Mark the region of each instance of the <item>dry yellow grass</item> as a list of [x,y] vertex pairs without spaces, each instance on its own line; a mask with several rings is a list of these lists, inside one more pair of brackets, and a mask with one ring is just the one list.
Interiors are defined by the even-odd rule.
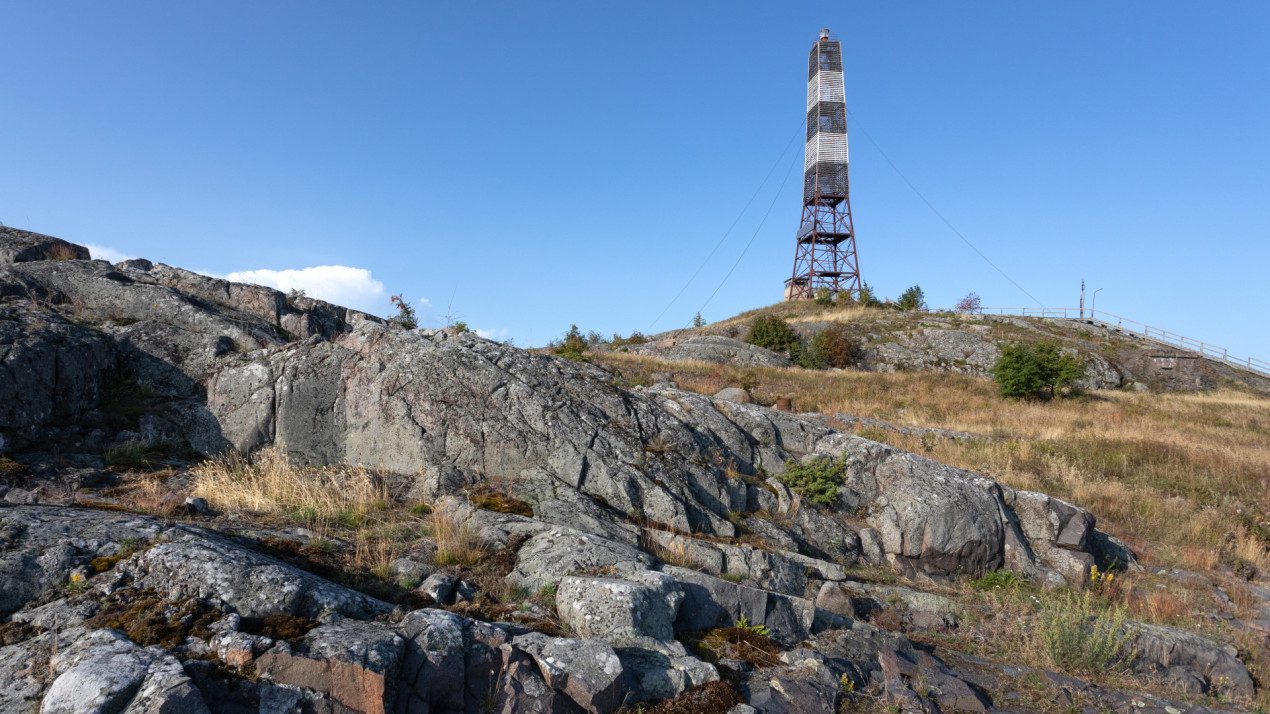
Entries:
[[1207,571],[1220,564],[1248,564],[1270,571],[1266,548],[1270,525],[1270,398],[1226,388],[1206,393],[1161,394],[1109,391],[1045,403],[1002,400],[991,379],[952,374],[831,372],[797,369],[745,369],[697,363],[669,363],[625,353],[600,353],[598,360],[632,374],[672,370],[682,388],[709,394],[738,382],[749,372],[757,378],[756,398],[767,403],[792,393],[797,410],[868,417],[900,425],[932,427],[990,435],[998,440],[986,443],[910,437],[871,429],[865,435],[920,453],[941,462],[978,471],[1017,488],[1045,491],[1087,508],[1099,517],[1101,527],[1147,551],[1147,560]]
[[486,546],[466,525],[457,524],[449,515],[435,512],[431,515],[432,533],[438,547],[434,556],[434,564],[442,566],[454,565],[471,566],[481,561],[486,554]]
[[358,527],[364,523],[368,514],[384,509],[390,500],[381,479],[366,469],[350,467],[309,467],[298,465],[287,456],[284,446],[255,452],[250,458],[231,454],[201,463],[190,470],[194,477],[193,495],[204,497],[219,510],[243,510],[288,516],[298,521],[318,524],[335,521],[350,527]]
[[810,301],[780,303],[746,312],[731,318],[710,325],[710,327],[724,327],[736,325],[749,325],[753,318],[762,315],[778,315],[790,323],[835,321],[844,323],[867,317],[875,317],[884,314],[888,317],[899,318],[905,314],[890,310],[883,310],[876,308],[865,308],[857,306],[841,306],[821,307]]

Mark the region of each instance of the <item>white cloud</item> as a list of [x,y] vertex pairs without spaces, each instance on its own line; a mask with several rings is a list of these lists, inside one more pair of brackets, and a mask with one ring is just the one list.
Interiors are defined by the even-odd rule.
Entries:
[[498,341],[505,337],[509,332],[507,328],[487,329],[476,328],[474,331],[478,336],[485,339]]
[[384,284],[373,278],[371,272],[366,269],[343,266],[317,266],[300,269],[274,270],[265,269],[230,272],[225,278],[232,281],[263,285],[287,292],[294,289],[304,291],[307,296],[340,305],[378,314],[384,310]]
[[93,259],[103,259],[112,263],[116,263],[133,258],[138,257],[130,254],[126,254],[106,246],[91,244],[84,244],[89,250]]

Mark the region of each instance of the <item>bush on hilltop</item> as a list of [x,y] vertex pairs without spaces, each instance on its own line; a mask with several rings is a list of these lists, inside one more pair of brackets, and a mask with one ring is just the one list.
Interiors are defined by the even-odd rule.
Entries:
[[753,319],[749,333],[744,341],[775,352],[788,353],[798,348],[800,339],[796,332],[781,318],[774,316],[764,316],[760,315]]
[[[1002,347],[1000,356],[991,371],[997,383],[1002,397],[1016,399],[1048,399],[1062,395],[1064,388],[1071,388],[1076,380],[1084,376],[1084,361],[1076,356],[1063,353],[1059,345],[1055,343],[1044,343],[1033,345],[1014,343]],[[1074,387],[1068,393],[1075,393]]]

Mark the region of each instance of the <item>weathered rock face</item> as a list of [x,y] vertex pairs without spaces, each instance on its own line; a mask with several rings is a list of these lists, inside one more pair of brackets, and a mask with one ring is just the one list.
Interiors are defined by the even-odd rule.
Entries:
[[620,704],[623,678],[622,663],[613,650],[606,642],[595,639],[550,638],[540,633],[532,633],[515,637],[511,643],[534,659],[548,686],[565,693],[578,705],[592,714],[613,711]]
[[[1134,645],[1139,657],[1134,666],[1140,671],[1161,673],[1174,669],[1168,673],[1176,677],[1188,675],[1204,683],[1204,689],[1210,688],[1226,697],[1242,701],[1251,701],[1255,691],[1253,680],[1245,667],[1235,656],[1235,648],[1221,646],[1196,634],[1165,626],[1138,624],[1138,635]],[[1181,673],[1173,668],[1185,668]]]
[[[681,529],[730,534],[733,526],[718,515],[727,499],[714,470],[697,464],[708,463],[707,447],[691,429],[647,401],[615,387],[608,372],[534,354],[467,335],[454,336],[438,330],[401,331],[363,322],[356,329],[329,342],[290,345],[265,356],[237,358],[208,383],[208,407],[220,425],[221,441],[195,442],[198,449],[211,453],[230,446],[244,451],[270,442],[285,442],[293,455],[316,462],[374,463],[398,472],[425,472],[421,490],[429,497],[491,477],[526,481],[546,478],[601,500],[621,512],[640,514]],[[662,443],[665,452],[645,450],[646,443]]]
[[123,541],[149,543],[167,529],[152,518],[98,511],[61,509],[35,506],[12,506],[0,510],[0,617],[13,611],[66,583],[72,570],[89,562],[96,557],[109,557],[119,553]]
[[326,580],[228,542],[205,531],[174,529],[163,536],[173,540],[156,545],[115,566],[121,573],[129,575],[137,585],[165,592],[172,598],[193,597],[210,601],[225,609],[246,616],[263,616],[276,613],[296,614],[316,619],[332,613],[344,616],[368,617],[389,612],[391,606],[363,594],[334,585]]
[[185,712],[203,714],[209,712],[200,694],[175,657],[157,648],[140,648],[118,630],[94,630],[76,638],[68,648],[55,656],[50,667],[55,677],[41,701],[40,711],[59,714],[78,714],[84,712]]
[[319,692],[351,710],[371,714],[381,714],[392,711],[397,699],[398,675],[406,641],[387,624],[349,620],[318,628],[310,633],[294,647],[283,643],[256,659],[257,672],[279,682]]
[[556,527],[531,538],[519,549],[517,566],[508,577],[509,581],[535,592],[546,586],[557,584],[565,576],[590,570],[607,569],[618,575],[628,575],[651,569],[654,558],[631,546],[572,529]]
[[651,356],[667,361],[691,361],[747,367],[790,367],[793,363],[789,357],[733,338],[713,335],[686,337],[681,340],[673,338],[631,346],[624,348],[632,353]]
[[31,429],[51,422],[72,422],[83,418],[86,413],[97,407],[116,368],[117,355],[109,340],[85,326],[74,323],[58,314],[39,308],[27,300],[0,301],[0,440],[6,432],[14,436]]
[[87,248],[53,237],[0,225],[0,265],[33,261],[60,260],[91,260],[90,252]]
[[[892,334],[893,340],[866,343],[862,366],[872,371],[886,372],[901,371],[943,371],[987,377],[1000,355],[1000,344],[988,335],[957,329],[923,328],[918,330]],[[1080,388],[1089,390],[1121,387],[1123,379],[1121,371],[1103,356],[1094,352],[1082,352],[1086,362],[1086,375],[1076,383]]]

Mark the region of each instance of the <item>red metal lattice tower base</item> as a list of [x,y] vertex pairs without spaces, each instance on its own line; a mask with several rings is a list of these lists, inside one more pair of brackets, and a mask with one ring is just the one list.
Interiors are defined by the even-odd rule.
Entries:
[[849,198],[845,196],[830,196],[817,193],[804,204],[796,246],[793,274],[786,286],[786,299],[811,299],[822,286],[834,293],[848,291],[854,299],[859,297],[861,286]]

